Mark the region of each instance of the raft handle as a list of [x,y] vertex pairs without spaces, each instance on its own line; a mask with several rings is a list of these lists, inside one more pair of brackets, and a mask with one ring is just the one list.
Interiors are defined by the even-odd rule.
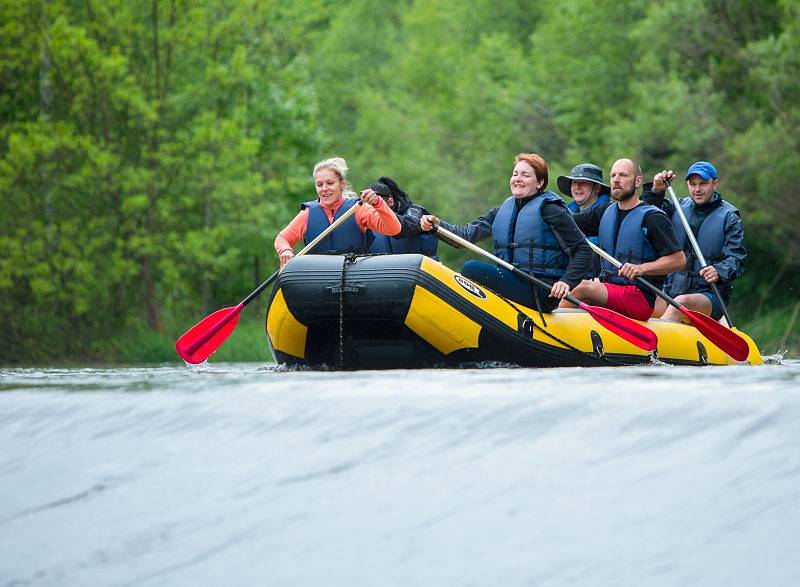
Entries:
[[593,348],[594,353],[596,357],[600,358],[604,356],[604,348],[602,339],[599,333],[595,330],[591,330],[591,337]]

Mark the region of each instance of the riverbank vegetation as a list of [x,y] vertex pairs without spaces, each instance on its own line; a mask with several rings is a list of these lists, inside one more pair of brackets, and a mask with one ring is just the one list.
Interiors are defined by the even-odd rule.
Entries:
[[[461,223],[478,215],[503,198],[514,153],[539,151],[551,164],[551,182],[578,162],[593,161],[607,170],[617,157],[637,158],[648,176],[666,167],[681,172],[697,158],[713,161],[721,173],[720,192],[743,212],[749,256],[745,276],[735,284],[732,311],[739,327],[751,333],[766,353],[785,348],[800,353],[800,318],[796,317],[800,285],[800,101],[800,2],[796,0],[625,0],[619,3],[488,0],[335,0],[83,1],[0,0],[0,205],[0,332],[3,363],[61,360],[177,360],[171,347],[178,334],[215,309],[235,304],[278,267],[272,238],[314,192],[309,173],[315,161],[336,154],[349,160],[354,187],[361,188],[381,174],[393,176],[414,199],[442,217]],[[244,312],[250,313],[226,346],[226,360],[266,357],[263,338],[264,295]],[[464,257],[443,249],[443,260],[451,265]]]

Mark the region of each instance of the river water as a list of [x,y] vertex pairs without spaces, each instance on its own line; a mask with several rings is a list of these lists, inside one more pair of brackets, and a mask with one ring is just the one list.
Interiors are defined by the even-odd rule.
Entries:
[[35,585],[469,585],[792,586],[800,583],[800,360],[780,364],[707,368],[658,366],[610,368],[526,369],[507,367],[453,370],[336,372],[288,371],[268,365],[232,364],[183,367],[0,369],[0,586]]

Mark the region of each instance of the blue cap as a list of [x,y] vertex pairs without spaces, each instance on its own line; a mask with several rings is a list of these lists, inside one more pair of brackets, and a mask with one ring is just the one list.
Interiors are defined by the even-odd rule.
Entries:
[[698,161],[691,165],[686,174],[686,181],[691,175],[696,174],[705,180],[714,179],[718,179],[716,168],[711,163],[704,161]]

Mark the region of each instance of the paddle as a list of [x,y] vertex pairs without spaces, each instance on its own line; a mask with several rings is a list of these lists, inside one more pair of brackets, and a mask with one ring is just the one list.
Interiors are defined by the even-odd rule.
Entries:
[[[191,364],[198,364],[203,362],[216,351],[236,327],[241,311],[247,305],[272,283],[280,273],[280,268],[236,306],[218,310],[202,320],[181,336],[176,342],[176,351],[183,360]],[[364,202],[360,201],[348,210],[301,250],[296,256],[304,255],[311,250],[323,239],[355,213],[358,207]]]
[[[667,191],[671,200],[682,223],[687,236],[700,263],[703,268],[708,266],[697,241],[695,236],[692,231],[681,205],[671,186],[667,183]],[[713,292],[718,300],[724,316],[730,327],[733,327],[733,323],[722,297],[719,292],[716,282],[710,284]]]
[[[661,290],[654,286],[639,275],[637,281],[685,315],[700,333],[722,350],[737,361],[744,361],[749,355],[749,345],[742,337],[728,328],[704,314],[688,309]],[[587,239],[586,241],[592,249],[596,253],[618,268],[623,264],[605,251]]]
[[[568,294],[565,299],[587,312],[593,318],[607,329],[632,344],[648,352],[655,350],[658,342],[656,334],[652,330],[625,316],[606,308],[591,306]],[[552,286],[546,282],[517,268],[513,265],[488,252],[474,244],[439,226],[434,226],[434,230],[456,243],[491,260],[495,263],[538,286],[549,291]]]

